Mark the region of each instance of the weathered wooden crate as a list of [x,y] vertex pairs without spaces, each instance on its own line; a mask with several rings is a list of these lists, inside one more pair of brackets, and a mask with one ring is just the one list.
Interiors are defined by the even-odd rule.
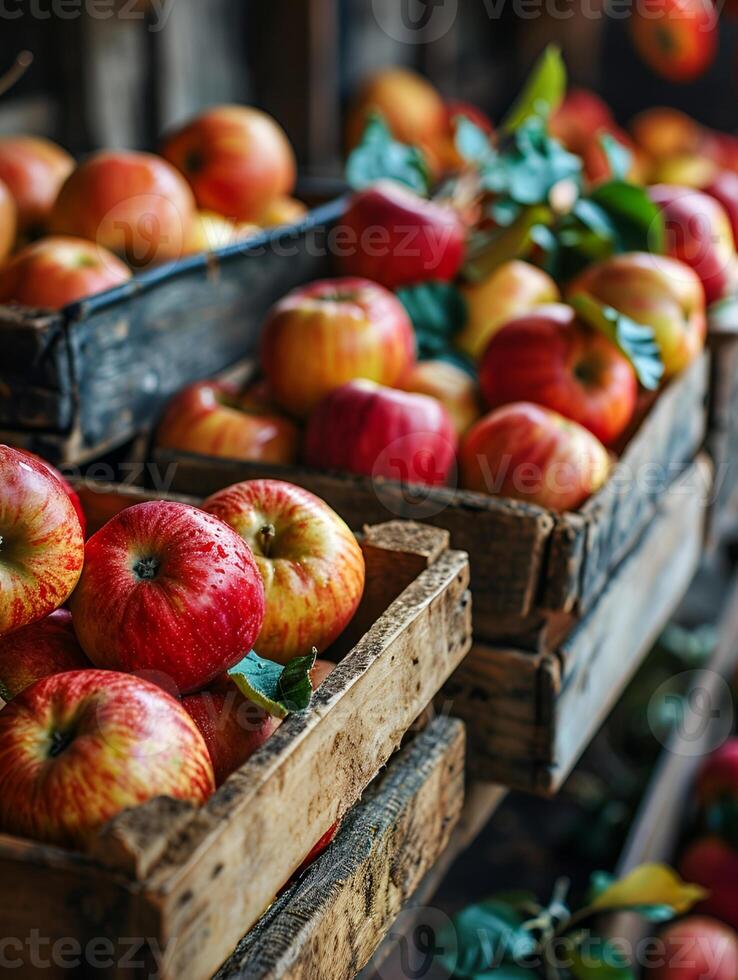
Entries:
[[324,274],[328,263],[326,232],[344,208],[339,200],[314,210],[298,225],[264,232],[249,241],[179,261],[139,275],[127,284],[49,314],[17,307],[0,307],[0,345],[4,351],[0,368],[0,440],[33,449],[53,462],[72,464],[83,463],[127,442],[152,423],[168,398],[182,386],[223,369],[255,351],[260,325],[266,310],[290,288]]
[[708,341],[711,352],[710,401],[709,407],[707,447],[715,465],[715,493],[709,521],[709,544],[715,547],[726,539],[738,537],[738,300],[732,299],[713,306],[709,322]]
[[708,362],[706,354],[653,398],[645,399],[619,460],[605,486],[576,512],[557,514],[537,506],[451,488],[408,487],[394,481],[323,472],[299,466],[265,466],[153,449],[149,473],[168,480],[174,490],[205,495],[241,480],[267,476],[281,478],[302,485],[327,501],[354,528],[386,520],[390,516],[422,521],[450,530],[452,545],[470,553],[475,637],[495,641],[514,640],[516,647],[532,650],[551,649],[570,626],[592,608],[618,565],[632,549],[650,523],[670,485],[690,465],[705,439]]
[[[340,660],[305,712],[289,716],[270,740],[200,809],[164,797],[119,815],[102,830],[85,855],[0,834],[0,920],[4,935],[18,950],[24,977],[54,975],[38,967],[33,936],[55,943],[68,938],[88,951],[95,940],[114,945],[113,965],[97,974],[114,978],[157,975],[165,980],[203,980],[221,965],[247,930],[258,920],[318,838],[352,807],[469,649],[471,632],[468,560],[464,553],[449,550],[447,533],[415,525],[397,525],[383,534],[393,547],[366,540],[367,588],[353,625],[327,655]],[[118,510],[152,496],[130,488],[102,488],[88,482],[78,485],[92,531]]]
[[467,722],[471,771],[478,777],[546,794],[555,793],[578,760],[682,598],[698,565],[702,550],[705,514],[711,485],[711,468],[705,456],[699,458],[665,493],[634,548],[614,571],[594,606],[551,650],[534,653],[509,646],[489,646],[478,642],[442,692],[444,708]]

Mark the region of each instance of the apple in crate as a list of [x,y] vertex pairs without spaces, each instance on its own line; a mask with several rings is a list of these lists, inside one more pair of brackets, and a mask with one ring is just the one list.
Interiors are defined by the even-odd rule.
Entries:
[[705,193],[716,199],[724,209],[729,219],[735,243],[738,243],[738,173],[726,169],[717,173],[711,181],[703,188]]
[[293,151],[284,131],[269,115],[253,107],[237,105],[221,105],[206,110],[166,138],[162,147],[162,155],[184,174],[192,187],[198,206],[202,209],[214,211],[234,221],[257,221],[269,203],[292,192],[296,177],[296,164]]
[[457,434],[461,436],[481,414],[481,410],[477,384],[467,371],[451,362],[442,360],[429,360],[416,363],[400,381],[398,387],[406,391],[428,395],[435,398],[443,404],[447,411]]
[[728,739],[717,749],[708,756],[703,765],[698,776],[696,786],[696,793],[699,804],[703,807],[707,807],[724,798],[732,798],[738,801],[738,737],[733,737]]
[[18,228],[22,235],[34,236],[45,231],[48,220],[61,187],[75,167],[74,159],[62,148],[51,141],[33,136],[16,135],[0,137],[0,178],[8,187],[16,203],[18,216]]
[[554,410],[584,426],[606,444],[610,444],[624,431],[634,412],[639,385],[632,365],[607,337],[578,320],[573,309],[563,304],[552,304],[512,319],[493,336],[486,349],[479,367],[480,389],[490,409],[515,401],[531,401]]
[[66,609],[58,609],[39,621],[7,635],[0,636],[0,698],[9,701],[37,680],[54,674],[87,668],[90,664],[79,644],[73,627],[71,614]]
[[17,215],[15,202],[6,184],[0,178],[0,265],[4,262],[12,250],[15,244],[17,229]]
[[323,501],[303,488],[278,480],[254,480],[237,484],[212,495],[203,505],[204,510],[230,525],[250,547],[264,582],[266,606],[263,626],[253,645],[261,657],[284,664],[295,657],[308,654],[315,647],[320,654],[341,634],[355,613],[363,593],[365,577],[363,554],[353,534],[340,517]]
[[79,495],[69,483],[58,469],[41,457],[27,450],[17,450],[20,452],[32,458],[44,466],[47,471],[59,481],[71,501],[79,520],[84,535],[86,529],[86,518]]
[[437,398],[388,388],[367,380],[357,380],[346,384],[327,395],[308,419],[304,452],[307,464],[325,469],[341,470],[373,477],[388,478],[412,484],[445,485],[454,469],[457,438],[449,413]]
[[51,216],[51,230],[57,234],[77,236],[94,242],[125,258],[130,265],[140,267],[178,259],[186,253],[195,215],[195,203],[191,190],[182,175],[165,160],[152,154],[132,151],[102,151],[90,156],[74,170],[62,187]]
[[197,211],[194,216],[188,241],[185,250],[187,254],[195,254],[212,251],[244,242],[260,232],[258,225],[251,223],[235,223],[215,212]]
[[617,255],[589,267],[569,286],[568,295],[574,302],[577,294],[582,293],[607,306],[614,308],[636,322],[652,327],[664,366],[664,379],[680,372],[698,356],[704,345],[707,327],[704,294],[699,277],[688,265],[670,257],[641,252]]
[[242,659],[252,648],[264,620],[264,586],[252,553],[239,535],[221,521],[193,507],[170,501],[151,501],[122,510],[87,542],[83,574],[70,604],[80,645],[97,667],[132,672],[147,672],[160,678],[162,685],[184,694],[202,688]]
[[679,867],[680,873],[685,880],[701,886],[708,892],[707,897],[698,907],[700,911],[713,915],[731,925],[734,929],[738,929],[738,852],[716,836],[705,836],[694,841],[687,849],[680,860]]
[[409,317],[400,301],[382,286],[364,279],[338,278],[318,281],[291,291],[271,309],[264,324],[261,345],[261,365],[271,393],[277,403],[294,416],[305,417],[328,392],[353,379],[365,378],[392,386],[405,374],[415,359],[415,337]]
[[288,464],[295,461],[299,439],[299,433],[294,423],[274,410],[254,402],[240,393],[237,387],[224,382],[206,381],[193,384],[180,391],[169,404],[157,428],[155,438],[156,445],[163,448],[218,457],[271,463]]
[[59,481],[49,473],[45,465],[27,454],[5,446],[0,446],[0,635],[14,631],[44,618],[67,600],[79,579],[84,557],[84,540],[80,523],[72,503]]
[[644,973],[645,980],[722,980],[735,980],[738,976],[738,937],[732,928],[711,917],[691,915],[666,927],[659,938],[663,948],[663,954],[648,953],[648,958],[654,957],[655,965]]
[[460,269],[465,249],[466,227],[458,211],[452,205],[428,200],[395,181],[380,180],[353,196],[343,217],[336,236],[336,254],[341,269],[345,275],[361,277],[375,281],[390,289],[427,281],[451,281]]
[[308,213],[307,206],[302,202],[292,197],[286,196],[271,201],[264,210],[260,212],[256,224],[264,228],[270,228],[296,224],[302,221]]
[[44,678],[31,685],[0,712],[0,831],[59,845],[84,847],[103,824],[122,810],[164,795],[199,805],[206,801],[214,789],[213,769],[204,740],[190,716],[175,699],[151,683],[126,674],[97,670],[79,670]]
[[460,449],[461,482],[464,488],[532,503],[556,511],[574,510],[604,484],[610,469],[610,461],[607,451],[595,436],[582,426],[551,410],[532,403],[520,402],[501,407],[479,420],[465,436]]
[[20,250],[0,271],[0,303],[14,302],[29,307],[55,310],[124,283],[131,279],[131,271],[122,261],[102,246],[87,240],[65,236],[49,236],[33,243]]

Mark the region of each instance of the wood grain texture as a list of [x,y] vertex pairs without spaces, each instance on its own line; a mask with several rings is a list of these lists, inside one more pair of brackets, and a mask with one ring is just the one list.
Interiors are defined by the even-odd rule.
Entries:
[[374,781],[355,808],[349,812],[331,848],[269,910],[237,947],[233,956],[216,975],[216,980],[349,980],[367,963],[401,909],[447,845],[461,814],[464,795],[464,725],[452,719],[437,719],[394,758],[386,772]]

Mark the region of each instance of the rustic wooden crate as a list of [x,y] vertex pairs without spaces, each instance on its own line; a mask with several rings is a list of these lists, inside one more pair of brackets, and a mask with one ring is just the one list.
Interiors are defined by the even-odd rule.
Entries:
[[[116,944],[115,960],[133,952],[124,937],[141,937],[135,953],[141,969],[110,968],[104,976],[149,976],[161,956],[160,978],[202,980],[215,970],[264,911],[318,838],[359,799],[366,787],[398,747],[401,739],[469,649],[471,626],[467,555],[448,549],[448,534],[416,525],[396,525],[391,549],[366,541],[367,590],[352,627],[330,653],[341,659],[306,711],[289,717],[271,738],[200,810],[164,797],[119,815],[102,830],[85,855],[0,834],[0,918],[5,936],[23,943],[36,934],[54,941],[72,937],[83,946],[99,937]],[[93,530],[121,508],[153,496],[131,488],[101,488],[88,482],[78,486]],[[17,954],[26,958],[23,976],[50,975],[36,968],[27,944]]]
[[683,596],[698,565],[702,549],[704,516],[710,485],[711,469],[705,457],[700,457],[666,493],[635,548],[617,568],[594,606],[552,651],[533,653],[511,647],[494,647],[478,643],[442,691],[443,707],[467,722],[471,771],[478,777],[550,795],[558,789],[591,740]]
[[182,386],[223,369],[255,351],[261,321],[268,308],[289,289],[325,273],[328,263],[326,232],[343,210],[339,200],[315,209],[299,225],[267,231],[248,241],[142,273],[128,283],[52,314],[15,307],[0,307],[0,344],[4,350],[0,370],[0,440],[31,449],[58,463],[80,464],[130,440],[153,421],[169,397]]
[[738,303],[732,301],[715,308],[709,323],[708,340],[711,352],[710,396],[707,447],[715,465],[715,492],[709,520],[709,544],[714,548],[726,539],[738,537]]
[[577,512],[558,514],[540,507],[483,494],[447,488],[409,488],[394,481],[323,472],[305,467],[253,464],[153,449],[149,473],[172,481],[171,489],[205,495],[241,480],[270,476],[298,483],[325,499],[354,528],[388,519],[388,515],[422,521],[450,530],[452,545],[470,553],[474,599],[474,631],[477,638],[496,641],[514,640],[516,647],[534,650],[555,647],[559,637],[591,608],[617,566],[632,549],[652,519],[670,483],[691,464],[705,436],[708,360],[706,354],[662,390],[656,399],[646,399],[608,483]]

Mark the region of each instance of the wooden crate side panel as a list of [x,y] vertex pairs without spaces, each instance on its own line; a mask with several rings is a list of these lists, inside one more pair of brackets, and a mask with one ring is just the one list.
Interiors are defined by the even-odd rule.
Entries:
[[59,314],[47,315],[0,305],[0,343],[3,353],[0,365],[0,429],[27,428],[62,433],[72,425],[75,407],[67,333],[63,317]]
[[365,965],[407,900],[445,848],[461,813],[464,794],[464,726],[454,719],[437,719],[392,761],[387,771],[368,788],[361,801],[347,816],[334,843],[298,883],[283,895],[238,946],[233,956],[217,974],[216,980],[238,977],[247,980],[349,980]]

